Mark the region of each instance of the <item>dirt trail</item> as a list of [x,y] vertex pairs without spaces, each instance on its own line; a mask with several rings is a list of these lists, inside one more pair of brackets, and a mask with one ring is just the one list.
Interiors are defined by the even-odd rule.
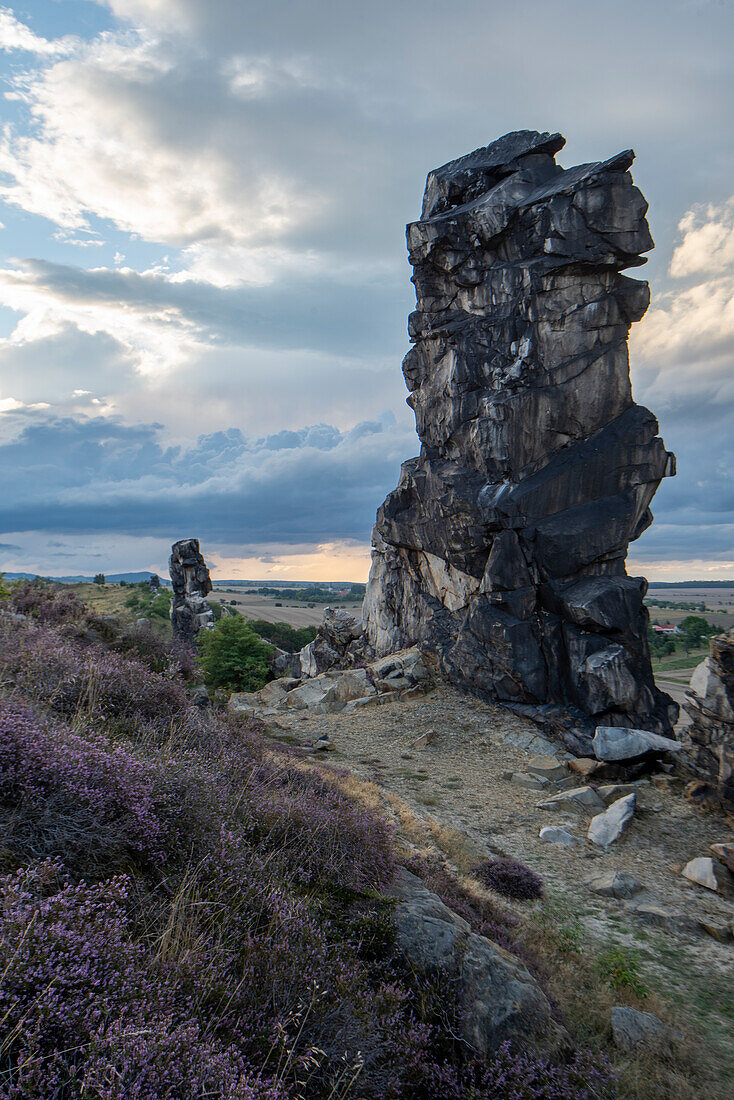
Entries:
[[[707,854],[710,843],[734,839],[722,818],[695,813],[682,794],[682,781],[662,778],[639,785],[635,817],[623,837],[605,853],[585,840],[590,817],[537,806],[558,788],[543,792],[522,788],[504,776],[524,771],[532,756],[546,749],[537,727],[513,714],[442,685],[428,695],[347,714],[279,717],[270,730],[275,737],[306,746],[327,733],[335,749],[306,759],[348,768],[356,777],[374,783],[379,791],[399,798],[419,820],[431,825],[448,860],[456,865],[498,853],[522,860],[543,875],[549,892],[580,915],[592,940],[598,944],[625,943],[640,950],[653,983],[665,997],[675,997],[712,1042],[721,1046],[720,1056],[734,1069],[734,953],[731,943],[720,943],[702,930],[678,932],[680,922],[703,920],[723,932],[734,925],[734,903],[684,880],[678,872],[692,857]],[[632,913],[625,902],[596,896],[584,882],[591,877],[607,871],[624,871],[634,876],[673,920],[662,927],[651,926]],[[539,829],[544,825],[562,825],[581,839],[578,846],[570,850],[539,840]],[[414,742],[426,734],[430,743],[421,749]]]

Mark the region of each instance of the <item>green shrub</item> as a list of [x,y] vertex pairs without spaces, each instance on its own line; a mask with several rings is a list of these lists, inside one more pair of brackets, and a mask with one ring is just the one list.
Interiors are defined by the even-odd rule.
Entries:
[[149,613],[153,616],[166,620],[170,617],[170,610],[171,596],[165,593],[159,593],[152,601],[150,605]]
[[199,657],[199,663],[207,684],[213,687],[229,688],[235,691],[257,691],[271,678],[268,661],[273,649],[257,635],[241,616],[228,616],[222,618],[213,629],[200,634],[201,651]]
[[600,976],[612,989],[619,990],[628,989],[640,998],[645,998],[649,992],[642,980],[640,972],[641,958],[639,951],[622,946],[615,946],[600,954],[596,961],[596,967]]
[[262,619],[248,620],[248,624],[255,633],[269,642],[288,652],[297,652],[316,638],[317,630],[315,626],[296,628],[285,622],[278,622],[272,623]]

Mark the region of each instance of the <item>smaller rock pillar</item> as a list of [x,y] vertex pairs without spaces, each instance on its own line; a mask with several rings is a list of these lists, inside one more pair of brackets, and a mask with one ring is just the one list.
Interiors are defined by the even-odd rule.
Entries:
[[198,539],[184,539],[173,544],[169,562],[169,568],[173,590],[170,614],[174,638],[189,642],[194,640],[201,629],[210,629],[214,623],[213,613],[206,599],[207,594],[213,590],[209,571],[200,550]]

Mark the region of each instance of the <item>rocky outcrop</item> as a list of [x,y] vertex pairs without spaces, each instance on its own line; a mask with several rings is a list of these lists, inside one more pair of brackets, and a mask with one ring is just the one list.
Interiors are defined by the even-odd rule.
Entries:
[[596,724],[632,726],[669,734],[677,706],[654,686],[646,639],[645,580],[625,575],[626,549],[653,520],[648,506],[662,477],[674,474],[674,456],[666,451],[654,416],[632,399],[627,342],[630,324],[643,316],[649,303],[649,285],[620,274],[623,269],[641,264],[653,244],[645,216],[648,205],[629,174],[634,154],[628,150],[607,161],[564,170],[554,161],[565,140],[559,135],[522,130],[429,173],[421,218],[406,229],[418,305],[408,324],[413,345],[402,365],[422,445],[420,456],[404,463],[399,484],[379,509],[373,535],[373,559],[364,612],[369,639],[378,656],[417,643],[435,650],[449,678],[487,697],[536,711],[559,704],[586,726],[586,740]]
[[397,899],[395,910],[398,946],[409,962],[421,973],[441,974],[457,995],[462,1039],[481,1055],[493,1054],[504,1041],[514,1041],[521,1049],[546,1054],[557,1053],[569,1042],[568,1034],[552,1017],[549,1002],[535,980],[517,958],[482,936],[473,933],[465,920],[453,912],[414,875],[400,867],[392,893]]
[[299,652],[300,674],[306,677],[313,677],[335,668],[346,668],[362,662],[368,651],[368,647],[361,618],[353,615],[344,609],[334,609],[327,607],[315,639]]
[[[689,756],[691,767],[714,800],[718,799],[727,813],[734,814],[734,630],[710,640],[710,655],[697,667],[692,676],[685,706],[692,720],[685,733],[691,749]],[[699,801],[703,792],[698,791]]]
[[666,1033],[665,1025],[658,1017],[650,1013],[640,1011],[627,1006],[617,1006],[612,1009],[611,1018],[612,1031],[615,1045],[624,1051],[631,1052],[641,1045],[655,1039],[661,1039]]
[[212,591],[212,583],[206,563],[200,552],[198,539],[185,539],[173,544],[169,562],[169,568],[173,591],[170,614],[174,637],[187,642],[193,641],[200,630],[213,626],[213,614],[206,599],[207,594]]
[[378,705],[425,692],[433,686],[430,674],[420,650],[416,647],[378,660],[365,667],[341,669],[335,667],[313,676],[295,677],[286,676],[272,681],[259,691],[252,693],[234,693],[229,697],[228,708],[231,713],[265,716],[296,711],[309,711],[313,713],[326,714],[357,710],[365,706]]

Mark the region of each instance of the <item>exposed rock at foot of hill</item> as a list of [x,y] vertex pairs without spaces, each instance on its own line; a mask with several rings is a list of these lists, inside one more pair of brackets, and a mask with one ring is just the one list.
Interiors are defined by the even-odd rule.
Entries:
[[213,590],[210,574],[200,550],[198,539],[184,539],[173,544],[169,562],[169,568],[173,591],[170,615],[174,637],[187,642],[193,641],[201,629],[209,629],[213,624],[213,613],[205,597]]
[[448,984],[456,993],[460,1014],[461,1038],[482,1055],[492,1055],[503,1042],[510,1040],[522,1049],[544,1054],[556,1053],[569,1043],[569,1035],[552,1017],[549,1002],[537,983],[518,959],[484,937],[473,933],[465,920],[453,912],[414,875],[400,867],[392,893],[398,898],[395,913],[399,947],[412,966],[422,973],[441,973]]
[[404,463],[399,484],[379,509],[373,535],[373,558],[364,611],[369,640],[378,656],[416,644],[435,650],[446,674],[455,682],[539,718],[568,714],[583,730],[568,747],[583,752],[595,725],[634,727],[669,735],[678,707],[654,685],[646,638],[645,579],[626,576],[627,546],[651,524],[650,502],[662,477],[674,474],[674,456],[665,449],[654,414],[632,401],[627,341],[630,325],[644,315],[649,303],[649,285],[620,273],[641,263],[653,244],[646,219],[647,204],[628,172],[635,155],[628,150],[606,161],[563,170],[554,159],[564,144],[562,135],[521,130],[429,173],[420,219],[406,228],[418,302],[408,324],[413,345],[402,366],[422,446],[420,455]]
[[301,650],[298,656],[300,664],[300,675],[307,677],[314,677],[335,668],[346,668],[362,663],[369,650],[361,618],[353,615],[344,609],[333,609],[327,606],[315,639]]
[[734,814],[734,629],[710,640],[710,654],[693,673],[685,707],[693,721],[684,733],[691,743],[690,764],[699,778],[728,813]]
[[268,715],[282,712],[305,711],[320,714],[338,713],[344,710],[354,710],[420,694],[429,690],[434,685],[420,649],[416,647],[378,660],[364,667],[340,668],[334,667],[313,676],[295,677],[285,676],[274,680],[255,693],[234,693],[229,697],[228,708],[231,713]]

